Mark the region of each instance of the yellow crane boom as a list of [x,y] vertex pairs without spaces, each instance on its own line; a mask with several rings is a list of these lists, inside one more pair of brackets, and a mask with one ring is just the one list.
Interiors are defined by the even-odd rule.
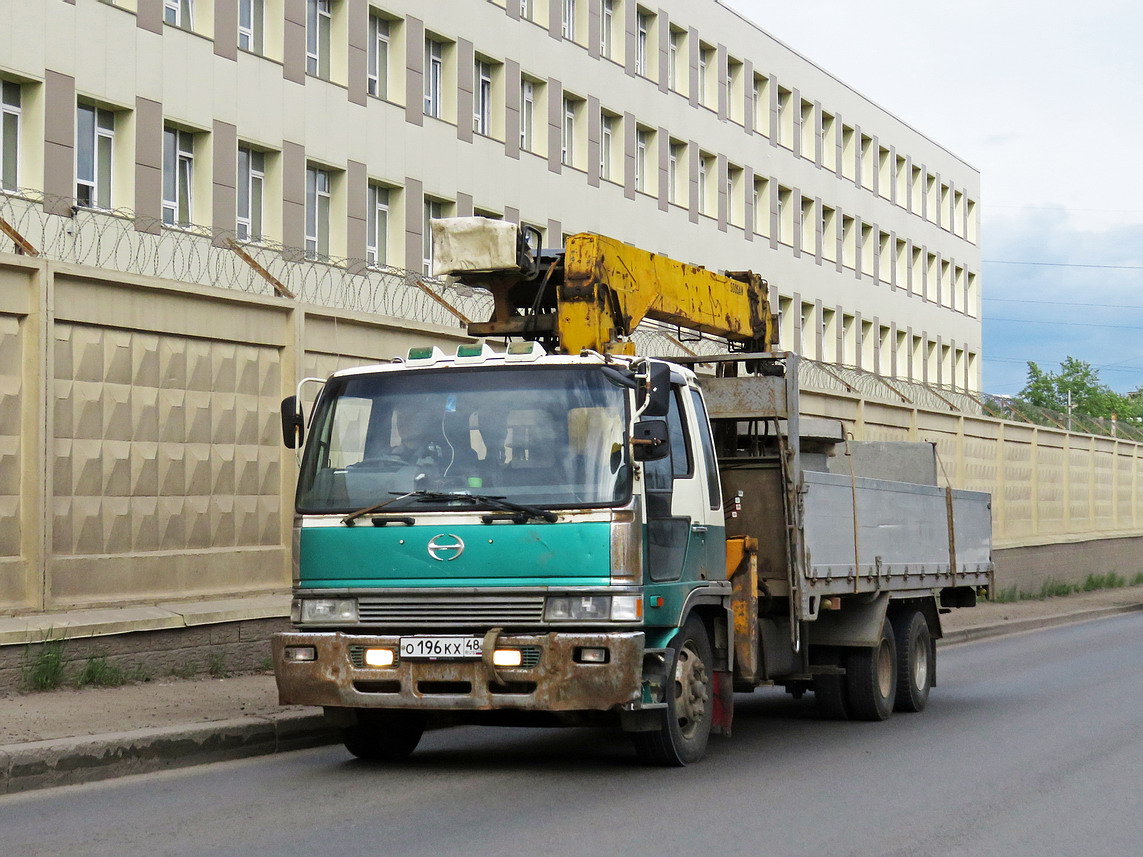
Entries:
[[777,338],[765,280],[748,271],[720,274],[633,247],[615,239],[591,233],[571,235],[563,251],[539,251],[528,242],[528,228],[481,218],[455,218],[433,221],[434,273],[456,275],[462,283],[490,291],[495,301],[490,321],[470,323],[467,330],[473,336],[516,336],[544,341],[564,353],[577,354],[586,349],[604,353],[635,353],[630,337],[645,318],[724,338],[735,347],[750,351],[770,351]]

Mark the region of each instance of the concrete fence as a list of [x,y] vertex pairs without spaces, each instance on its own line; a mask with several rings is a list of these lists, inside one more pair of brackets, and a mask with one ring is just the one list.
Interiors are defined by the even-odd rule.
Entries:
[[[170,602],[250,598],[285,591],[291,578],[289,553],[295,459],[280,443],[277,406],[302,376],[324,376],[339,367],[389,358],[415,344],[461,342],[460,326],[388,317],[290,299],[0,252],[0,616],[14,617],[132,606],[137,623]],[[932,440],[951,485],[992,492],[1001,582],[1034,589],[1041,578],[1080,579],[1089,571],[1131,571],[1143,526],[1140,444],[874,400],[865,394],[808,390],[803,399],[806,414],[843,420],[858,440]],[[1069,551],[1048,550],[1065,542]]]

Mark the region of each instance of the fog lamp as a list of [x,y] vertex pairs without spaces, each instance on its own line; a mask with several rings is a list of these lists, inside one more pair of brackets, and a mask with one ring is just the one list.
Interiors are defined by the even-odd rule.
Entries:
[[393,665],[395,661],[395,654],[393,650],[389,649],[366,649],[364,653],[364,662],[367,666],[374,667],[388,667]]
[[582,663],[603,664],[608,662],[608,649],[601,647],[583,647],[579,649],[579,656],[578,660]]
[[517,649],[498,649],[493,652],[492,658],[494,666],[501,667],[519,667],[522,663],[522,652]]
[[283,649],[283,659],[288,662],[311,662],[316,660],[317,656],[315,647],[311,646],[290,646]]

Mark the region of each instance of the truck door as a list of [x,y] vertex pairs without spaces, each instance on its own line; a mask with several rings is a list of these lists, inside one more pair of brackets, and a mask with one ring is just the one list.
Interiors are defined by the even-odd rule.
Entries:
[[687,388],[687,394],[691,407],[690,412],[694,435],[698,439],[693,447],[698,451],[699,465],[695,467],[696,479],[691,494],[695,505],[692,512],[692,533],[691,554],[688,560],[688,571],[694,574],[694,579],[723,579],[725,575],[725,522],[723,514],[719,473],[711,429],[703,398],[699,389]]
[[694,501],[696,467],[685,403],[685,388],[672,384],[672,394],[666,420],[671,453],[663,459],[646,462],[644,466],[645,493],[648,525],[648,567],[651,581],[673,581],[681,579],[691,560],[694,514],[702,509]]

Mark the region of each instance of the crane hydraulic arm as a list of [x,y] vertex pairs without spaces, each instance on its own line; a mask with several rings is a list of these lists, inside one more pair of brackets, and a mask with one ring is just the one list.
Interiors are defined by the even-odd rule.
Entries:
[[634,353],[630,335],[645,318],[724,338],[734,347],[750,351],[769,351],[776,340],[766,281],[750,271],[721,274],[645,251],[608,237],[587,233],[570,236],[563,251],[537,251],[529,241],[528,228],[482,218],[456,218],[434,221],[434,273],[455,275],[464,284],[489,290],[495,301],[491,320],[468,325],[473,336],[514,336],[543,341],[565,353],[577,354],[586,349],[606,353]]

